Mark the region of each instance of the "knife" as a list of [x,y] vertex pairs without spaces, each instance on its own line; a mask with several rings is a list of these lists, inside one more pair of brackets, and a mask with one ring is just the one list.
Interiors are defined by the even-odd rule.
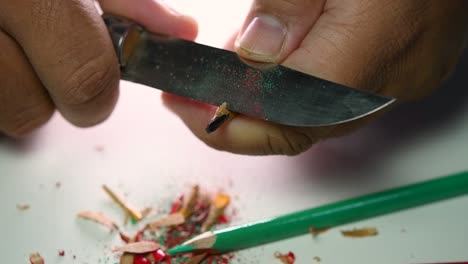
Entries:
[[254,64],[241,59],[236,53],[173,37],[153,33],[146,30],[141,26],[125,18],[109,15],[103,16],[113,42],[121,68],[121,79],[148,86],[205,103],[218,106],[226,102],[229,110],[249,116],[285,125],[309,127],[339,124],[363,117],[388,106],[395,99],[352,88],[316,77],[279,65]]

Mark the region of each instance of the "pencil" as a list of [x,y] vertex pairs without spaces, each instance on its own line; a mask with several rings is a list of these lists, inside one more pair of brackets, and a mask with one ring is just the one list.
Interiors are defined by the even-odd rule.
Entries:
[[341,201],[318,207],[256,222],[220,230],[206,232],[182,244],[169,249],[168,253],[173,256],[178,254],[199,251],[206,251],[214,253],[224,253],[252,247],[308,233],[310,229],[319,230],[341,225],[414,207],[454,197],[468,193],[468,171],[448,176],[434,179],[388,190]]

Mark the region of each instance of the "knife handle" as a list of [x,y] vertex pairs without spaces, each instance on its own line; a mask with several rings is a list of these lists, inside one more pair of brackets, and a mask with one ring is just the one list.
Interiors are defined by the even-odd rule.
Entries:
[[115,50],[117,55],[119,64],[122,70],[124,70],[129,58],[137,44],[141,34],[144,30],[142,26],[125,18],[107,14],[103,14],[103,19],[107,27],[111,37],[113,44]]

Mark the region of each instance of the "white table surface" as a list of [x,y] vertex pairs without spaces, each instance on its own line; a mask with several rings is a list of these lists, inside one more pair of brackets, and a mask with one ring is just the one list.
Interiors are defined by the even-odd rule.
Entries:
[[[130,83],[122,83],[120,100],[112,117],[102,125],[89,129],[78,129],[68,124],[58,115],[30,139],[15,143],[0,139],[0,226],[1,230],[0,251],[3,263],[26,263],[29,253],[37,251],[46,257],[47,263],[115,263],[105,259],[112,256],[109,247],[119,244],[119,240],[93,225],[76,220],[75,215],[80,210],[100,211],[121,220],[121,213],[100,188],[101,184],[106,183],[120,191],[128,193],[128,199],[141,207],[149,205],[167,207],[170,200],[187,189],[191,184],[198,183],[204,188],[213,191],[223,189],[236,197],[232,205],[239,210],[233,223],[240,223],[285,213],[371,192],[468,169],[468,79],[462,75],[468,68],[468,59],[465,59],[455,76],[432,97],[418,103],[403,105],[376,122],[349,136],[320,143],[308,152],[296,157],[249,157],[218,152],[207,147],[193,136],[179,119],[161,105],[159,91]],[[335,228],[315,239],[308,235],[237,253],[238,263],[280,263],[272,258],[275,251],[295,251],[298,264],[314,263],[313,256],[319,256],[324,263],[408,263],[468,260],[468,196]],[[196,17],[200,22],[199,42],[220,47],[240,23],[249,5],[248,1],[180,1],[170,1],[180,9]],[[343,238],[338,230],[366,226],[377,227],[380,233],[376,237],[361,239]],[[28,203],[32,207],[26,211],[18,211],[15,206],[20,203]],[[60,248],[67,252],[63,259],[56,254]],[[56,182],[62,183],[60,189],[55,186]]]

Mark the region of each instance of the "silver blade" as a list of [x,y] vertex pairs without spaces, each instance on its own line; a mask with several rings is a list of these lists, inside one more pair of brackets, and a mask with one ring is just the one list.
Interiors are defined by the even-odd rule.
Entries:
[[365,116],[378,110],[393,102],[392,98],[382,96],[358,90],[312,76],[278,65],[262,68],[250,66],[239,58],[235,53],[180,39],[150,33],[143,30],[122,71],[122,79],[153,87],[174,94],[217,106],[226,101],[230,110],[253,117],[291,126],[320,126],[337,124],[353,120]]

